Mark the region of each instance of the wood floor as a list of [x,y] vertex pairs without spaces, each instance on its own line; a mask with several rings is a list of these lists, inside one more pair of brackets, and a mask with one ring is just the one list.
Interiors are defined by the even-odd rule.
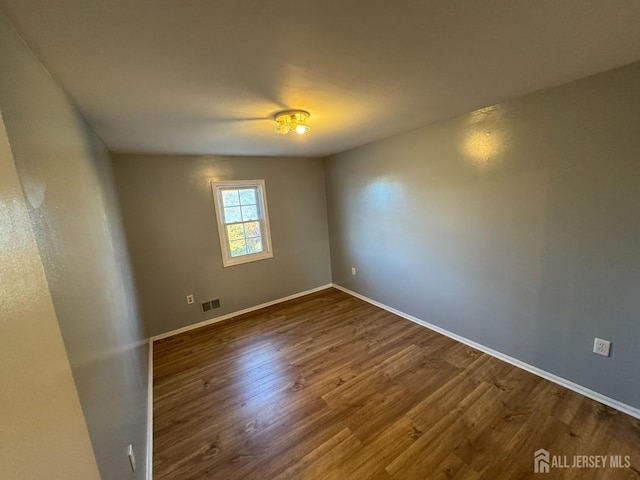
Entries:
[[[159,341],[154,343],[154,480],[237,479],[365,480],[570,478],[583,479],[640,479],[640,421],[628,416],[336,290],[330,289]],[[572,462],[573,454],[631,455],[631,467],[622,469],[552,469],[550,474],[533,474],[533,455],[541,447]]]

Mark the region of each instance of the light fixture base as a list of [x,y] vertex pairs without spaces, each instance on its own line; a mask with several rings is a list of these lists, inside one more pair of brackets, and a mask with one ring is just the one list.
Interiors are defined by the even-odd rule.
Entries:
[[304,134],[310,130],[306,123],[311,114],[307,111],[303,110],[285,110],[275,114],[274,118],[278,125],[275,131],[283,135],[293,131],[299,134]]

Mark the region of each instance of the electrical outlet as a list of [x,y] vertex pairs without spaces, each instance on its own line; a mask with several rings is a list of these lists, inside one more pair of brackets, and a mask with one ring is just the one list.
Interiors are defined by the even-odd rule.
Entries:
[[131,468],[134,473],[136,469],[136,464],[135,455],[133,449],[133,445],[129,443],[128,447],[127,452]]
[[193,293],[191,294],[186,297],[187,300],[187,304],[193,304],[195,302]]
[[356,269],[355,267],[351,267],[351,274],[354,276],[358,275],[357,274]]
[[610,353],[611,342],[603,339],[595,338],[593,350],[594,353],[604,356],[609,357]]

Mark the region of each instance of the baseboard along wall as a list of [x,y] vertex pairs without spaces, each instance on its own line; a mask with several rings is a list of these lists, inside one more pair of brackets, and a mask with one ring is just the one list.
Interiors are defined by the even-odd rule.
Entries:
[[443,335],[476,349],[496,358],[564,387],[631,416],[640,420],[640,409],[631,406],[546,371],[515,358],[485,346],[430,323],[391,307],[376,301],[358,293],[336,284],[332,284],[333,287],[362,300]]

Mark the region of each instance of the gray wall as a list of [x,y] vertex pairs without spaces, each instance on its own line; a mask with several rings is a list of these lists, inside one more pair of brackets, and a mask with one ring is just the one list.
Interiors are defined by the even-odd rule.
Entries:
[[0,117],[0,264],[2,268],[0,279],[0,424],[0,479],[36,479],[67,480],[71,478],[99,480],[99,473],[51,299],[30,221],[26,201],[20,184],[3,123]]
[[[142,313],[150,335],[157,335],[205,320],[323,285],[331,282],[324,183],[323,162],[319,159],[290,158],[132,155],[114,155],[114,169]],[[242,180],[265,179],[274,258],[223,268],[210,181],[214,178],[224,180]],[[202,315],[199,303],[220,298],[221,308]],[[193,293],[197,303],[188,306],[185,297]]]
[[[333,156],[326,161],[330,242],[334,282],[381,302],[633,406],[640,407],[640,385],[637,380],[640,351],[640,64],[633,65],[509,102]],[[595,336],[613,341],[610,359],[591,353]],[[358,267],[358,276],[350,275],[350,266]]]
[[[0,15],[0,102],[19,177],[28,203],[30,218],[95,454],[103,480],[141,479],[145,477],[147,368],[146,347],[137,315],[127,257],[113,185],[109,154],[102,143],[84,121],[67,98],[11,27],[6,19]],[[135,475],[130,472],[126,451],[128,443],[134,443],[138,459],[138,470]]]

